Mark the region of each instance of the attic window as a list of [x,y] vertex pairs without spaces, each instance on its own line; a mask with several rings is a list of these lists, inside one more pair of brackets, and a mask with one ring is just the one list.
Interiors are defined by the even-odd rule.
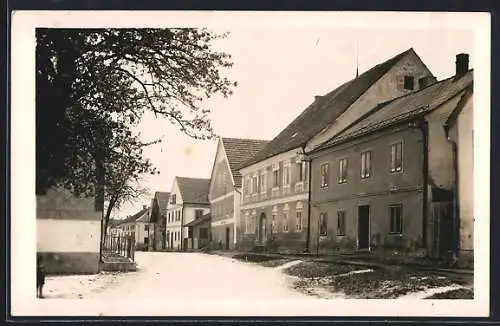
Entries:
[[409,90],[413,90],[414,88],[414,77],[412,76],[404,76],[404,89]]
[[297,132],[295,133],[290,137],[292,138],[296,137],[298,133]]

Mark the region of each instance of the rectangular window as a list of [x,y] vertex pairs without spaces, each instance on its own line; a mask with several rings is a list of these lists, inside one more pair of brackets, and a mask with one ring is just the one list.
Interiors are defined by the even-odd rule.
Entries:
[[319,216],[319,235],[322,236],[327,236],[327,214],[325,213],[321,213]]
[[304,180],[304,175],[303,162],[299,162],[298,164],[297,162],[298,176],[298,180],[299,182]]
[[252,179],[252,194],[258,193],[257,192],[257,187],[258,183],[257,176],[253,176]]
[[339,160],[339,170],[338,183],[346,183],[347,181],[347,171],[348,173],[347,167],[348,163],[347,158],[344,158]]
[[414,77],[412,76],[404,76],[404,89],[411,90],[415,89],[414,88]]
[[327,163],[323,163],[325,164],[321,164],[320,168],[321,170],[321,187],[328,187],[329,173],[329,164]]
[[279,187],[279,170],[274,170],[273,173],[273,187]]
[[249,215],[245,216],[245,233],[250,233],[251,227],[251,220],[249,216],[247,216]]
[[199,238],[204,239],[208,239],[208,228],[200,228],[199,231]]
[[262,173],[264,174],[261,174],[261,178],[260,187],[261,193],[265,193],[266,191],[267,186],[266,179],[266,174]]
[[271,225],[272,233],[277,233],[276,215],[274,214],[273,213],[272,218]]
[[402,171],[402,142],[397,142],[399,143],[392,144],[391,147],[391,164],[390,171],[393,172],[398,172]]
[[371,151],[361,152],[361,178],[369,178],[371,174]]
[[201,218],[203,214],[203,210],[200,209],[196,209],[195,212],[195,219],[197,219]]
[[144,227],[144,231],[149,231],[149,224],[145,224]]
[[284,166],[283,171],[283,185],[288,185],[289,183],[289,166]]
[[176,204],[176,194],[173,194],[171,197],[171,204]]
[[288,232],[289,230],[289,224],[288,217],[288,213],[283,213],[283,219],[284,223],[283,226],[283,230],[284,232]]
[[346,214],[345,210],[339,210],[337,213],[337,235],[345,235],[346,231],[346,223],[345,219]]
[[249,185],[249,181],[247,177],[245,177],[244,179],[243,177],[244,187],[244,192],[245,194],[249,194],[250,192]]
[[301,231],[302,229],[302,213],[301,211],[297,211],[296,214],[296,231]]
[[389,207],[390,215],[390,233],[393,234],[402,234],[402,205],[394,205]]

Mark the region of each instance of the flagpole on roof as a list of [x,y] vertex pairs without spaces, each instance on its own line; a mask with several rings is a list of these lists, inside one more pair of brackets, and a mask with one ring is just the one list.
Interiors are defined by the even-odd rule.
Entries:
[[359,40],[357,40],[356,47],[356,78],[360,77],[359,76]]

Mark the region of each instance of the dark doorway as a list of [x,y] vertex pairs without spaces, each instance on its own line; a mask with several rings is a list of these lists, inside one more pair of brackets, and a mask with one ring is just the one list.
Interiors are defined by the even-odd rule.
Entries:
[[358,249],[362,250],[365,249],[369,249],[370,243],[370,222],[369,205],[364,205],[362,206],[358,206]]
[[225,237],[225,249],[229,249],[230,237],[230,228],[226,228]]
[[258,237],[258,242],[263,244],[266,239],[266,216],[263,212],[260,216],[259,220]]

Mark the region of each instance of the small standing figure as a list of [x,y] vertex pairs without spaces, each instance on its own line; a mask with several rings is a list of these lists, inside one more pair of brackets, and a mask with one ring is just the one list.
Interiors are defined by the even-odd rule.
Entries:
[[37,256],[37,297],[39,298],[43,298],[43,288],[45,281],[45,272],[43,264],[43,259],[41,256]]

